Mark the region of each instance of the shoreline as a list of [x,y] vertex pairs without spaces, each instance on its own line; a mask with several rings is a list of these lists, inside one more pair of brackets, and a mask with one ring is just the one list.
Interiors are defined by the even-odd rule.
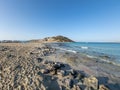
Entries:
[[[0,62],[1,64],[0,65],[2,68],[1,72],[2,72],[3,78],[1,78],[2,82],[2,85],[3,89],[8,88],[9,84],[13,86],[10,87],[16,88],[26,88],[26,89],[31,87],[32,89],[28,89],[30,90],[35,89],[35,87],[39,88],[40,89],[41,87],[45,89],[42,90],[49,90],[45,87],[51,88],[59,90],[63,86],[65,87],[63,88],[71,88],[74,90],[76,89],[74,88],[87,88],[87,84],[88,84],[87,79],[90,79],[91,76],[95,76],[91,78],[98,80],[99,84],[96,86],[100,88],[100,86],[99,85],[106,85],[103,87],[109,88],[109,90],[119,90],[120,88],[120,76],[119,78],[120,73],[119,66],[116,66],[102,62],[101,61],[94,58],[94,59],[89,58],[84,55],[82,55],[79,53],[75,53],[59,50],[54,48],[51,43],[46,43],[48,44],[42,43],[31,43],[19,44],[21,43],[13,44],[1,44],[0,42],[0,58],[1,56]],[[68,84],[72,83],[70,82],[78,79],[74,79],[73,76],[65,75],[67,76],[61,76],[61,73],[62,75],[66,69],[66,72],[68,68],[68,71],[71,70],[79,71],[78,74],[84,75],[83,82],[80,82],[83,84],[78,85],[78,81],[76,81],[77,83],[72,85],[72,87],[69,85],[62,85],[65,84],[67,82]],[[49,68],[52,68],[51,63],[62,63],[67,68],[58,69],[60,75],[55,75],[51,74],[52,72],[51,70],[49,73]],[[52,85],[45,80],[45,78],[47,78],[49,77],[50,82],[52,82],[53,83]],[[26,77],[26,79],[23,83],[22,80],[21,76],[22,74],[25,79]],[[28,84],[31,80],[32,83],[32,87]],[[36,83],[40,84],[40,87],[38,84],[36,87],[35,82]],[[3,82],[7,79],[6,84]],[[48,64],[45,64],[46,61],[48,61]],[[63,83],[59,80],[60,78],[63,82]],[[86,83],[84,83],[84,79],[85,81],[86,79]],[[57,64],[52,64],[53,66]],[[86,87],[81,87],[85,85]],[[13,77],[11,80],[10,77]],[[52,79],[52,78],[54,78],[53,82]],[[4,69],[5,71],[4,73],[3,71]],[[55,88],[54,85],[55,84],[56,86]],[[21,73],[26,72],[23,74]],[[65,79],[70,78],[67,80]],[[27,76],[31,75],[30,76],[30,77]],[[9,79],[10,81],[10,82],[8,81]],[[43,74],[46,73],[48,74]],[[63,81],[66,80],[65,82]],[[65,90],[67,89],[62,89]],[[17,79],[16,77],[17,75]],[[57,83],[57,85],[56,84],[55,83]]]

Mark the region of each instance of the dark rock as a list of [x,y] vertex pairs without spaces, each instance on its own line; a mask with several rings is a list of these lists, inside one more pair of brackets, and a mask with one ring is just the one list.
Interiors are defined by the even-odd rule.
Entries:
[[78,74],[77,71],[72,69],[70,73],[74,78],[76,78]]
[[14,58],[15,56],[16,55],[9,54],[8,53],[7,58]]
[[83,80],[85,77],[85,75],[81,73],[78,73],[77,77],[75,77],[79,80]]
[[31,52],[30,52],[31,55],[35,53]]
[[0,71],[4,70],[3,69],[1,63],[0,66]]
[[61,68],[60,64],[55,64],[53,67],[56,69],[60,69]]
[[47,69],[43,69],[40,71],[44,74],[47,74],[51,72]]
[[25,90],[25,86],[23,85],[21,85],[21,90]]
[[44,60],[41,58],[37,58],[39,64],[40,63]]
[[7,51],[9,49],[5,47],[4,48],[3,47],[1,51]]

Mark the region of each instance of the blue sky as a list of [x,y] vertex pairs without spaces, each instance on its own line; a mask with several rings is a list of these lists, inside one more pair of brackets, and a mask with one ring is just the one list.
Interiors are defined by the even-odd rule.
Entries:
[[37,39],[52,36],[61,35],[66,36],[74,40],[79,41],[120,41],[120,0],[0,0],[0,40],[6,39],[7,40],[11,39],[14,40],[22,40]]

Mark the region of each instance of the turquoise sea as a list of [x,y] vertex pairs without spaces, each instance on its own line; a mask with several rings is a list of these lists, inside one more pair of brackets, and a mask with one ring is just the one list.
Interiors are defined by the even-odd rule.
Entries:
[[98,43],[94,42],[73,42],[71,43],[57,43],[55,46],[55,47],[60,49],[63,50],[64,50],[75,53],[80,53],[78,52],[85,54],[90,57],[93,58],[100,58],[98,59],[103,60],[107,62],[112,62],[116,64],[120,64],[120,43],[107,43],[103,42],[105,43],[96,42]]

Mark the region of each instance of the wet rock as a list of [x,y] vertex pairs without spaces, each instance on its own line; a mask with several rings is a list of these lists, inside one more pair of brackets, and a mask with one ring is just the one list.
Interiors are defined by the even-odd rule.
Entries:
[[99,90],[110,90],[104,85],[100,85],[99,88]]
[[89,77],[84,79],[84,84],[89,88],[98,89],[98,81],[96,77],[91,76]]

